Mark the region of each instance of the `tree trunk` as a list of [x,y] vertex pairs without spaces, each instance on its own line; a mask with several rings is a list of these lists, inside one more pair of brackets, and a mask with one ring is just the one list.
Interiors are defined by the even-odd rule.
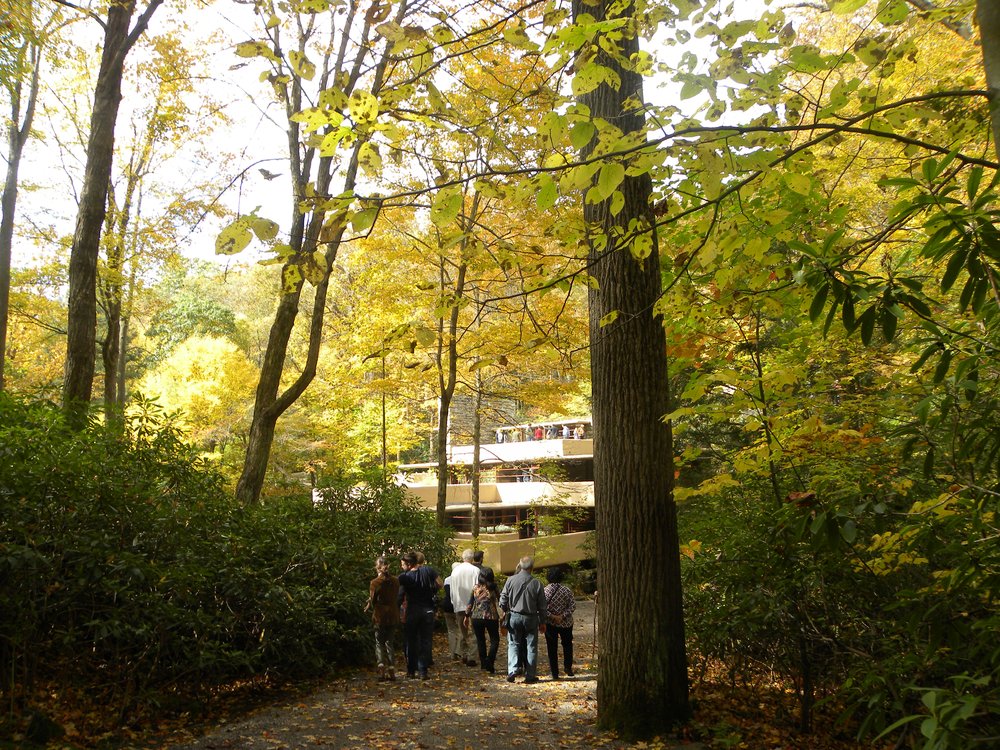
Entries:
[[[447,488],[449,476],[447,461],[448,426],[451,404],[456,387],[458,358],[457,343],[459,308],[459,302],[464,296],[467,265],[463,260],[458,268],[458,274],[454,284],[453,301],[447,325],[442,317],[439,324],[437,362],[439,382],[439,400],[438,421],[439,427],[436,449],[436,458],[438,465],[438,488],[436,510],[436,517],[439,524],[444,525],[446,521]],[[445,289],[444,259],[442,255],[441,286],[442,295]]]
[[121,332],[116,374],[116,392],[119,406],[123,407],[127,399],[126,382],[127,367],[126,366],[129,339],[130,315],[123,315],[121,321]]
[[22,83],[19,79],[13,84],[10,91],[11,101],[11,117],[8,129],[8,160],[3,192],[0,198],[0,391],[4,390],[4,378],[10,290],[13,234],[19,169],[24,147],[31,130],[40,82],[41,49],[39,45],[25,43],[22,52],[22,58],[29,58],[32,69],[27,98],[22,119],[21,107]]
[[107,300],[106,304],[107,330],[102,346],[102,358],[104,369],[104,403],[106,414],[109,418],[117,408],[119,401],[117,389],[118,385],[118,372],[120,352],[121,328],[121,303],[119,297]]
[[[662,289],[651,202],[652,184],[648,175],[626,176],[619,187],[626,202],[617,216],[610,213],[610,201],[584,204],[584,216],[590,228],[590,270],[598,283],[589,292],[594,434],[597,553],[600,575],[599,615],[603,627],[599,646],[598,723],[628,739],[655,736],[690,718],[676,510],[673,498],[673,452],[671,426],[661,418],[669,411],[669,388],[664,330],[652,311]],[[597,60],[622,76],[619,90],[605,85],[581,97],[594,119],[611,123],[627,134],[644,130],[641,79],[601,50]],[[638,221],[639,231],[653,232],[652,253],[640,262],[630,254],[629,222]],[[610,0],[591,3],[573,0],[574,20],[585,12],[603,21],[617,4]],[[627,35],[617,43],[624,59],[639,51],[637,38]],[[618,316],[602,326],[602,320],[614,312]],[[584,157],[593,151],[593,142],[584,149]],[[630,15],[634,8],[624,7],[622,14]]]
[[995,151],[1000,159],[1000,5],[994,0],[978,0],[976,13],[980,31],[981,44],[988,91],[992,130]]
[[481,442],[482,436],[481,413],[483,397],[483,386],[481,372],[477,369],[476,376],[476,387],[474,411],[473,436],[473,452],[471,498],[472,508],[471,531],[473,539],[478,540],[481,520],[480,508],[481,464]]
[[121,88],[125,57],[143,31],[162,0],[151,0],[132,33],[129,27],[136,6],[134,0],[113,3],[109,8],[101,64],[96,85],[87,151],[87,160],[69,266],[68,327],[63,404],[72,424],[83,426],[92,393],[96,354],[97,270],[101,234],[104,222],[114,149],[114,133],[121,96]]

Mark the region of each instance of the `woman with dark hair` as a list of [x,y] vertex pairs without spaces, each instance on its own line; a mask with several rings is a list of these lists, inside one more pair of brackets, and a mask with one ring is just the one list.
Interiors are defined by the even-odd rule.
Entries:
[[[466,611],[466,620],[470,620],[476,638],[481,669],[495,675],[495,661],[499,643],[499,615],[497,603],[499,595],[492,570],[484,567],[480,572],[478,580],[472,591]],[[488,650],[486,640],[488,632],[490,641]]]
[[562,639],[564,671],[566,675],[572,677],[574,673],[572,668],[573,660],[573,613],[575,609],[575,600],[572,590],[561,582],[563,578],[562,570],[557,567],[547,568],[546,577],[548,584],[544,590],[546,600],[547,620],[545,636],[552,680],[559,680],[558,659],[558,640]]

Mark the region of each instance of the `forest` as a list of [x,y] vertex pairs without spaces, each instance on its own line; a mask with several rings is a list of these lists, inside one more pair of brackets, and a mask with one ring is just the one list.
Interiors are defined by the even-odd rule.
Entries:
[[[834,733],[866,746],[939,750],[1000,745],[1000,368],[1000,276],[1000,6],[989,0],[478,0],[8,0],[0,9],[0,100],[6,143],[0,246],[0,747],[38,729],[38,718],[90,695],[105,711],[80,744],[240,684],[320,675],[367,658],[366,583],[374,556],[418,547],[442,562],[451,556],[441,483],[436,514],[422,510],[391,479],[400,462],[435,462],[446,477],[447,426],[460,399],[491,425],[499,402],[515,402],[524,423],[592,414],[600,619],[598,726],[644,741],[698,720],[698,691],[721,688],[790,696],[789,734]],[[723,732],[701,738],[710,747],[734,746]]]

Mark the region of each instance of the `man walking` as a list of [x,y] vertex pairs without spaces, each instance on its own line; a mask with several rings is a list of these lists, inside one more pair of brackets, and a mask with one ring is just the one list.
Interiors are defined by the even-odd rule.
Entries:
[[404,626],[407,656],[407,677],[414,678],[419,674],[420,679],[427,679],[431,661],[433,632],[435,619],[434,595],[443,583],[434,568],[419,563],[417,553],[411,551],[403,555],[401,559],[404,570],[399,577],[400,590],[399,597],[401,603],[405,597],[406,605],[406,618]]
[[[538,632],[544,633],[547,614],[544,588],[540,582],[532,576],[534,561],[531,556],[524,556],[520,562],[520,571],[507,579],[499,599],[500,607],[509,614],[508,635],[508,682],[514,682],[518,666],[523,666],[525,677],[524,684],[537,684]],[[522,646],[526,664],[520,665],[519,651]]]
[[472,591],[478,581],[480,570],[473,564],[474,554],[473,549],[465,549],[462,553],[462,562],[453,568],[450,578],[450,591],[453,607],[453,614],[445,616],[453,617],[457,626],[458,646],[457,652],[462,662],[469,666],[477,666],[477,648],[474,635],[464,615],[469,604]]

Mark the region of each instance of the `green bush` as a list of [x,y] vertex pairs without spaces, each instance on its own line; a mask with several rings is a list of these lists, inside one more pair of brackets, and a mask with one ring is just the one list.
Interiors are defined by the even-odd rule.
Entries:
[[388,485],[340,486],[326,489],[319,503],[303,493],[252,507],[237,506],[225,492],[220,477],[201,462],[172,426],[143,402],[133,406],[122,424],[108,426],[95,421],[77,433],[67,427],[59,410],[50,404],[18,402],[0,393],[0,612],[0,685],[14,697],[25,695],[37,681],[57,678],[90,687],[126,716],[136,705],[173,691],[192,693],[238,678],[266,673],[299,677],[368,657],[369,623],[362,611],[375,555],[424,548],[431,559],[447,559],[447,533],[436,526],[433,516],[411,505],[400,488]]
[[843,495],[838,503],[813,497],[776,506],[767,486],[749,480],[719,496],[691,502],[680,516],[684,539],[697,539],[702,545],[684,567],[686,621],[689,641],[696,657],[724,664],[734,682],[759,683],[774,675],[795,686],[801,703],[800,726],[807,728],[813,698],[828,694],[843,710],[842,718],[862,737],[903,733],[900,746],[939,750],[987,744],[1000,730],[1000,650],[995,643],[1000,624],[996,597],[998,558],[993,495],[971,497],[947,491],[937,498],[930,483],[911,489],[908,497]]

